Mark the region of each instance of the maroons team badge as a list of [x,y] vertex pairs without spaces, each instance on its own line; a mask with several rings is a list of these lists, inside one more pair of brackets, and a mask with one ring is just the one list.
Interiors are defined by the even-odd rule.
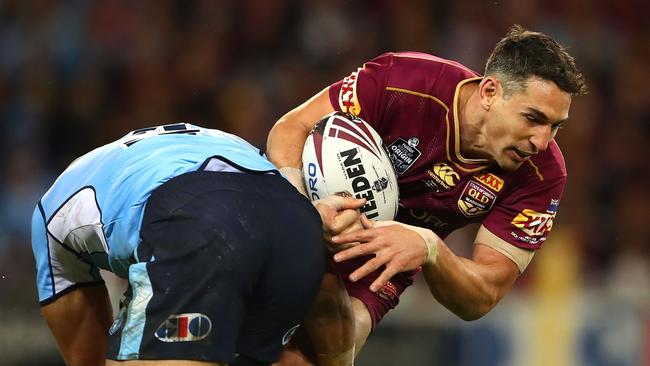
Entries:
[[496,199],[496,195],[482,185],[474,181],[469,181],[460,197],[458,201],[458,206],[465,216],[470,217],[478,216],[486,213],[491,209]]

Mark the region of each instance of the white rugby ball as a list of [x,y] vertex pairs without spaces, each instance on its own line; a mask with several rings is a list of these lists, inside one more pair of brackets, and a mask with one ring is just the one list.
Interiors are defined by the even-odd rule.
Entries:
[[307,139],[302,153],[303,175],[311,201],[331,195],[352,195],[358,198],[366,198],[367,202],[360,210],[371,220],[393,220],[397,212],[399,196],[396,174],[386,149],[379,134],[368,124],[358,117],[340,112],[334,112],[324,117],[314,126]]

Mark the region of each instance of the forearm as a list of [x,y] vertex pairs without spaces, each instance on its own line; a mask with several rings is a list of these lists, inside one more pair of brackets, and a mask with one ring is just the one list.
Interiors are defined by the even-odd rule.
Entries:
[[495,243],[474,245],[474,252],[471,260],[456,256],[438,236],[430,230],[392,221],[380,221],[374,223],[362,216],[363,229],[334,236],[331,240],[336,245],[350,246],[334,255],[335,261],[341,262],[362,256],[373,254],[374,258],[370,259],[349,276],[352,281],[357,281],[372,272],[384,267],[380,275],[370,284],[370,290],[376,292],[391,278],[399,272],[409,271],[421,267],[432,294],[438,301],[461,318],[467,320],[478,319],[492,309],[513,284],[519,273],[518,265],[507,256],[492,247]]
[[310,130],[302,124],[298,123],[294,123],[293,119],[297,117],[290,112],[279,120],[272,128],[269,133],[267,141],[267,156],[278,168],[291,167],[300,169],[302,164],[301,159],[303,147]]
[[303,146],[308,135],[313,126],[325,115],[334,111],[329,100],[328,88],[325,88],[301,105],[292,110],[279,119],[269,133],[267,141],[267,156],[274,164],[280,168],[285,167],[301,168],[301,161]]
[[342,282],[337,275],[329,273],[324,276],[320,291],[304,322],[305,327],[311,341],[319,366],[340,366],[351,365],[354,357],[354,318],[349,297]]
[[274,125],[269,134],[267,144],[267,157],[278,167],[280,171],[295,188],[302,194],[307,196],[307,190],[303,178],[301,167],[301,159],[304,142],[308,135],[309,131],[300,125],[292,126],[286,115]]
[[457,256],[442,242],[438,247],[438,255],[435,263],[427,263],[422,266],[422,271],[431,292],[437,301],[462,319],[468,321],[478,319],[490,311],[501,299],[513,284],[516,277],[512,268],[504,272],[504,265],[512,267],[514,263],[510,264],[503,262],[503,258],[497,258],[498,254],[489,253],[487,247],[478,249],[484,251],[482,263]]
[[95,365],[103,365],[106,357],[106,346],[108,330],[112,321],[111,308],[105,286],[98,285],[78,288],[42,308],[42,313],[46,319],[56,341],[60,351],[67,365],[82,365],[86,366]]

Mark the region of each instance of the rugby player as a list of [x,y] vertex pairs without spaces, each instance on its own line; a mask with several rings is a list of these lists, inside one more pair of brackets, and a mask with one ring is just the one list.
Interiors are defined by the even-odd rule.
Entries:
[[[259,150],[238,137],[219,131],[181,123],[133,131],[119,140],[96,149],[76,160],[63,172],[37,205],[32,219],[32,244],[37,266],[37,286],[42,310],[67,365],[223,365],[264,365],[275,361],[306,313],[320,287],[325,261],[320,213],[326,222],[337,222],[326,214],[335,215],[348,204],[351,209],[359,208],[366,201],[340,197],[317,203],[318,210],[289,184]],[[100,269],[110,271],[129,281],[122,308],[114,321]],[[288,221],[295,225],[292,230],[285,230]]]
[[[562,153],[554,140],[555,135],[568,118],[572,96],[586,92],[584,78],[565,49],[549,36],[514,25],[491,52],[483,76],[455,61],[417,52],[401,52],[384,54],[366,63],[348,76],[326,88],[284,116],[275,125],[268,136],[267,155],[304,192],[299,168],[302,144],[313,125],[324,115],[333,111],[343,111],[359,116],[372,125],[387,144],[400,186],[400,207],[396,221],[373,223],[363,218],[363,229],[333,236],[331,244],[345,249],[335,254],[334,272],[340,276],[350,297],[354,321],[349,325],[350,312],[339,299],[340,308],[312,312],[306,323],[323,324],[342,323],[334,337],[327,329],[308,333],[317,355],[329,339],[353,331],[354,340],[329,351],[332,357],[347,357],[360,350],[372,330],[397,303],[401,294],[413,281],[414,274],[421,270],[434,298],[459,317],[466,320],[478,319],[491,310],[509,290],[547,238],[557,212],[567,175]],[[445,245],[444,238],[453,231],[470,223],[480,223],[470,259],[457,256]],[[303,344],[282,356],[285,364],[312,363]],[[325,310],[332,302],[323,301],[320,307]]]

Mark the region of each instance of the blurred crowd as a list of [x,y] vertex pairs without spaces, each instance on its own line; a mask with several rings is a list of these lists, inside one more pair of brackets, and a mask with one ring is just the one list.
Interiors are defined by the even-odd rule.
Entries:
[[650,148],[650,12],[648,0],[569,1],[555,0],[460,0],[456,1],[396,0],[301,1],[297,0],[101,1],[4,0],[0,2],[0,150],[4,160],[0,172],[0,309],[3,319],[16,316],[35,317],[38,313],[30,244],[30,221],[34,204],[56,177],[74,158],[95,147],[111,141],[136,128],[174,122],[189,122],[238,134],[263,149],[268,130],[279,117],[327,85],[341,79],[369,59],[384,52],[403,50],[423,51],[458,61],[480,72],[491,49],[513,23],[550,34],[567,46],[588,79],[590,94],[574,99],[569,121],[557,138],[567,161],[569,180],[554,229],[566,231],[579,258],[580,281],[585,285],[607,283],[621,288],[621,293],[649,305],[650,271]]

